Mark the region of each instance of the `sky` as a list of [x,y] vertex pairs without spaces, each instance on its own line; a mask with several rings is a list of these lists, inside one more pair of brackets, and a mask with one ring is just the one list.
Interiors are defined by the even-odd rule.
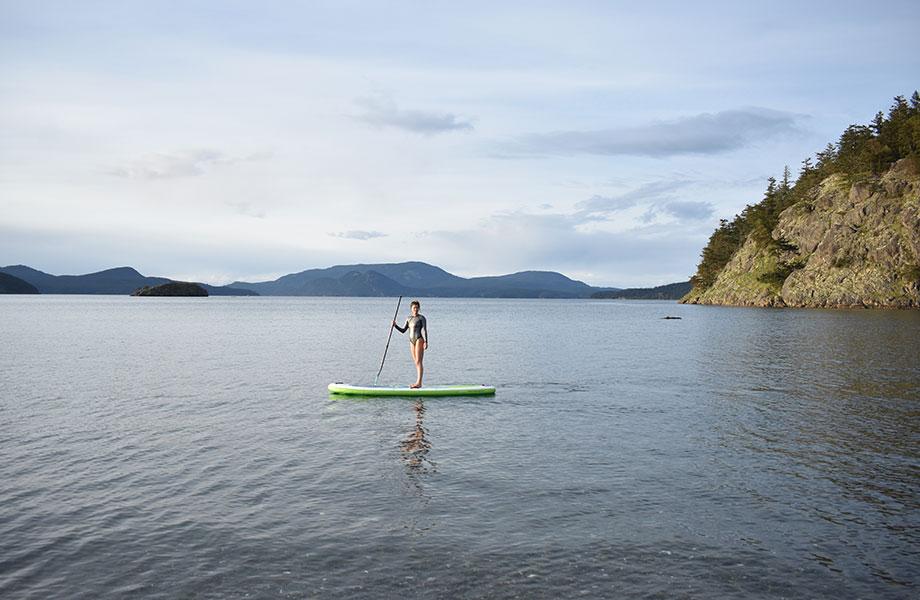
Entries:
[[423,260],[461,276],[497,275],[525,270],[552,270],[597,286],[638,287],[684,281],[692,274],[713,227],[761,199],[768,180],[833,142],[851,123],[867,123],[898,94],[908,96],[920,86],[920,53],[914,51],[920,24],[920,2],[440,2],[414,2],[64,1],[0,1],[0,265],[25,264],[53,274],[77,274],[130,265],[144,274],[211,283],[270,280],[287,273],[339,264]]

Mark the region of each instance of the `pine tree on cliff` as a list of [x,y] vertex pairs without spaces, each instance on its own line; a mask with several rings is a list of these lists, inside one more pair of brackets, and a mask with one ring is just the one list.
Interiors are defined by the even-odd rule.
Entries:
[[785,164],[783,174],[783,178],[780,187],[781,193],[788,193],[791,189],[791,174],[789,166]]
[[[823,151],[816,153],[817,162],[815,167],[820,170],[827,168],[835,162],[837,154],[837,150],[835,145],[829,142]],[[811,158],[806,158],[805,161],[811,162]]]
[[739,228],[740,217],[736,217],[731,223],[725,219],[720,219],[720,225],[710,237],[709,242],[702,252],[702,260],[696,274],[691,279],[691,284],[702,289],[709,287],[714,283],[722,266],[727,263],[743,242],[743,237]]

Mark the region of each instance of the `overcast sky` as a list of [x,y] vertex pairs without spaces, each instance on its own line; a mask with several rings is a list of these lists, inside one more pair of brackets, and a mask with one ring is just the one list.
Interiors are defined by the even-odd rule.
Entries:
[[447,2],[21,1],[0,0],[0,265],[25,264],[55,274],[85,273],[128,264],[147,274],[216,283],[263,280],[303,269],[358,262],[428,261],[463,277],[551,269],[594,285],[645,286],[688,279],[717,220],[761,199],[767,180],[834,141],[849,123],[866,123],[895,96],[920,88],[920,2],[902,2],[554,2]]

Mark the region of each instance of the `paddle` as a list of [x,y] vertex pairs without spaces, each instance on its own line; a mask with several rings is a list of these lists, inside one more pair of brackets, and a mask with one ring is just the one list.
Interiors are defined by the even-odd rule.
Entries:
[[380,367],[374,381],[374,385],[376,386],[378,381],[379,375],[381,374],[384,364],[396,319],[398,315],[399,307],[401,303],[402,296],[399,296],[396,311],[393,318],[389,332],[387,342],[381,363]]

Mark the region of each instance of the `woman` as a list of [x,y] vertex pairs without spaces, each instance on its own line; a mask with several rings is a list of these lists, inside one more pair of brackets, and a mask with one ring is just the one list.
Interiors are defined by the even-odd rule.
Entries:
[[425,317],[419,314],[420,304],[418,300],[413,300],[410,304],[411,315],[407,320],[404,326],[400,327],[393,319],[393,326],[401,333],[405,333],[408,329],[409,333],[410,350],[417,370],[417,381],[409,387],[413,389],[422,387],[423,371],[424,373],[423,361],[424,353],[428,346],[428,341],[427,322]]

